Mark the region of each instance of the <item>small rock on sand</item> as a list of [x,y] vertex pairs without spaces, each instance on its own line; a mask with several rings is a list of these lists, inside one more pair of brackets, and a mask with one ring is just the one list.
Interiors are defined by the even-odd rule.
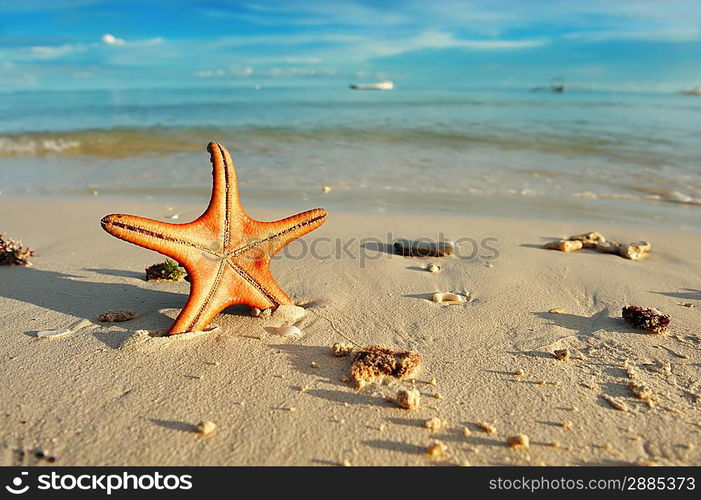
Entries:
[[272,310],[270,309],[265,309],[251,308],[249,312],[250,316],[255,317],[265,318],[269,318],[272,314]]
[[125,310],[117,310],[113,311],[108,311],[101,314],[96,319],[101,322],[123,322],[131,320],[135,318],[135,313],[131,311]]
[[433,417],[433,418],[426,420],[423,426],[433,432],[438,431],[444,428],[446,424],[444,420],[438,417]]
[[510,448],[529,448],[529,437],[526,435],[520,434],[507,438],[507,442]]
[[403,389],[398,391],[397,396],[396,394],[395,402],[401,407],[408,410],[418,409],[420,405],[420,394],[418,390],[414,389],[408,390]]
[[433,263],[430,264],[428,264],[426,268],[428,272],[435,273],[437,273],[441,271],[441,266]]
[[340,342],[337,342],[332,345],[332,352],[334,356],[338,357],[342,357],[347,356],[352,352],[353,348],[352,344]]
[[439,441],[435,441],[426,449],[426,453],[430,458],[435,459],[439,459],[445,457],[447,453],[448,449],[447,445]]
[[197,424],[196,429],[197,433],[203,436],[206,436],[212,433],[216,428],[216,424],[211,421],[204,421]]
[[555,350],[553,354],[555,358],[562,361],[566,361],[570,359],[570,351],[567,349],[561,349],[559,350]]
[[497,430],[495,426],[489,423],[485,422],[481,422],[476,424],[477,427],[489,435],[496,434]]
[[564,252],[571,252],[583,249],[583,245],[582,241],[576,240],[560,240],[549,242],[544,244],[543,248],[547,249],[556,250]]
[[442,257],[452,255],[454,250],[454,243],[451,241],[442,241],[438,242],[428,241],[412,241],[405,239],[400,239],[395,241],[393,246],[399,255],[419,257]]
[[436,303],[443,304],[451,305],[460,304],[467,302],[467,296],[459,294],[453,293],[436,292],[432,297],[432,301]]

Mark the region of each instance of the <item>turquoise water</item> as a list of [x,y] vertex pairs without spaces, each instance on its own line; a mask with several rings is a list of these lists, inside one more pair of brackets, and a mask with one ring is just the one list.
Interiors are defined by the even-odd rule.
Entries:
[[[250,203],[272,205],[292,202],[301,206],[320,203],[354,210],[383,212],[494,213],[498,215],[573,216],[701,226],[701,97],[677,95],[581,92],[558,94],[510,90],[483,91],[451,89],[398,88],[390,92],[357,91],[330,85],[311,88],[252,88],[0,93],[0,190],[3,195],[28,194],[88,195],[92,192],[170,199],[207,197],[210,179],[205,143],[214,139],[229,147],[239,168],[242,195]],[[332,186],[331,194],[321,195],[321,185]]]

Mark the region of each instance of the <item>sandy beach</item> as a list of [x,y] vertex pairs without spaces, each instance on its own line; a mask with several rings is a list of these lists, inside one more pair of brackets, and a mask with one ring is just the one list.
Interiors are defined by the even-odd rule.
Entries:
[[[0,198],[1,230],[36,250],[31,267],[0,267],[0,401],[0,464],[5,465],[469,465],[624,465],[701,465],[701,427],[699,423],[701,347],[701,233],[692,228],[574,223],[486,217],[362,215],[332,211],[327,223],[273,262],[275,279],[307,314],[295,324],[303,331],[298,339],[272,334],[280,319],[251,317],[247,307],[232,308],[215,319],[217,331],[188,340],[139,334],[167,330],[187,298],[189,284],[144,282],[144,267],[164,260],[161,255],[121,242],[102,231],[99,222],[106,213],[131,213],[162,220],[176,212],[181,223],[196,218],[204,203],[168,205],[116,197],[74,199],[6,197]],[[349,339],[362,346],[376,344],[417,351],[423,359],[415,380],[376,385],[359,391],[345,381],[353,357],[333,357],[331,345]],[[620,241],[649,240],[654,247],[649,258],[639,262],[588,251],[565,253],[541,249],[545,241],[593,230]],[[425,259],[394,255],[387,237],[437,238],[440,233],[455,239],[472,237],[480,246],[476,253],[468,246],[460,256]],[[656,336],[632,329],[621,320],[622,306],[654,307],[671,316],[670,331]],[[388,399],[412,385],[422,393],[420,409],[404,410]],[[430,301],[434,292],[469,292],[471,300],[463,305],[440,305]],[[109,310],[132,310],[138,317],[124,323],[99,323],[96,316]],[[71,328],[71,335],[55,339],[36,338],[37,330]],[[257,211],[248,205],[252,217],[270,221],[292,214],[281,211]],[[647,387],[653,401],[637,400],[629,386],[632,380]],[[522,433],[530,438],[528,449],[511,449],[506,440]],[[436,440],[448,446],[444,457],[430,458],[425,449]],[[215,432],[201,437],[194,428],[202,420],[216,423]],[[443,429],[429,430],[424,423],[435,416],[446,421]],[[569,349],[570,360],[555,359],[554,350]],[[440,274],[425,271],[429,261],[442,265]],[[496,431],[488,434],[478,426],[489,423]]]

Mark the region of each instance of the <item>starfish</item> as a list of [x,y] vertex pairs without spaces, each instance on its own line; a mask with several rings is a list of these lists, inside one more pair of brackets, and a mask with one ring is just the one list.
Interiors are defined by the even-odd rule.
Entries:
[[325,209],[314,209],[274,222],[260,222],[249,217],[241,204],[234,165],[227,149],[211,141],[208,146],[213,168],[213,188],[209,204],[205,212],[194,221],[183,224],[173,224],[131,215],[115,214],[104,217],[101,222],[103,229],[118,238],[163,254],[177,261],[187,270],[191,285],[188,301],[169,331],[170,335],[206,330],[215,316],[230,305],[242,304],[261,309],[275,308],[293,302],[274,280],[269,267],[272,257],[287,244],[320,226],[328,217]]

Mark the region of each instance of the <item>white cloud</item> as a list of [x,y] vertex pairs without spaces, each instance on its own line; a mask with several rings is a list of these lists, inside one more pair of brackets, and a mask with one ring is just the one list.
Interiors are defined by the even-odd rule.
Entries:
[[124,45],[126,40],[118,38],[111,34],[107,33],[101,37],[101,39],[105,44],[110,45]]
[[79,44],[63,44],[56,46],[34,46],[27,49],[20,49],[18,53],[18,60],[51,60],[56,59],[79,52],[83,52],[88,49],[86,46]]
[[235,66],[231,66],[228,71],[229,75],[237,77],[247,77],[253,75],[253,68],[249,66],[242,68]]
[[285,62],[289,64],[320,64],[324,59],[317,57],[286,57]]
[[248,77],[252,75],[254,71],[252,67],[248,66],[243,68],[236,66],[232,66],[226,70],[222,69],[208,70],[201,70],[194,73],[195,77],[203,79],[212,78],[221,78],[229,76],[234,77]]

